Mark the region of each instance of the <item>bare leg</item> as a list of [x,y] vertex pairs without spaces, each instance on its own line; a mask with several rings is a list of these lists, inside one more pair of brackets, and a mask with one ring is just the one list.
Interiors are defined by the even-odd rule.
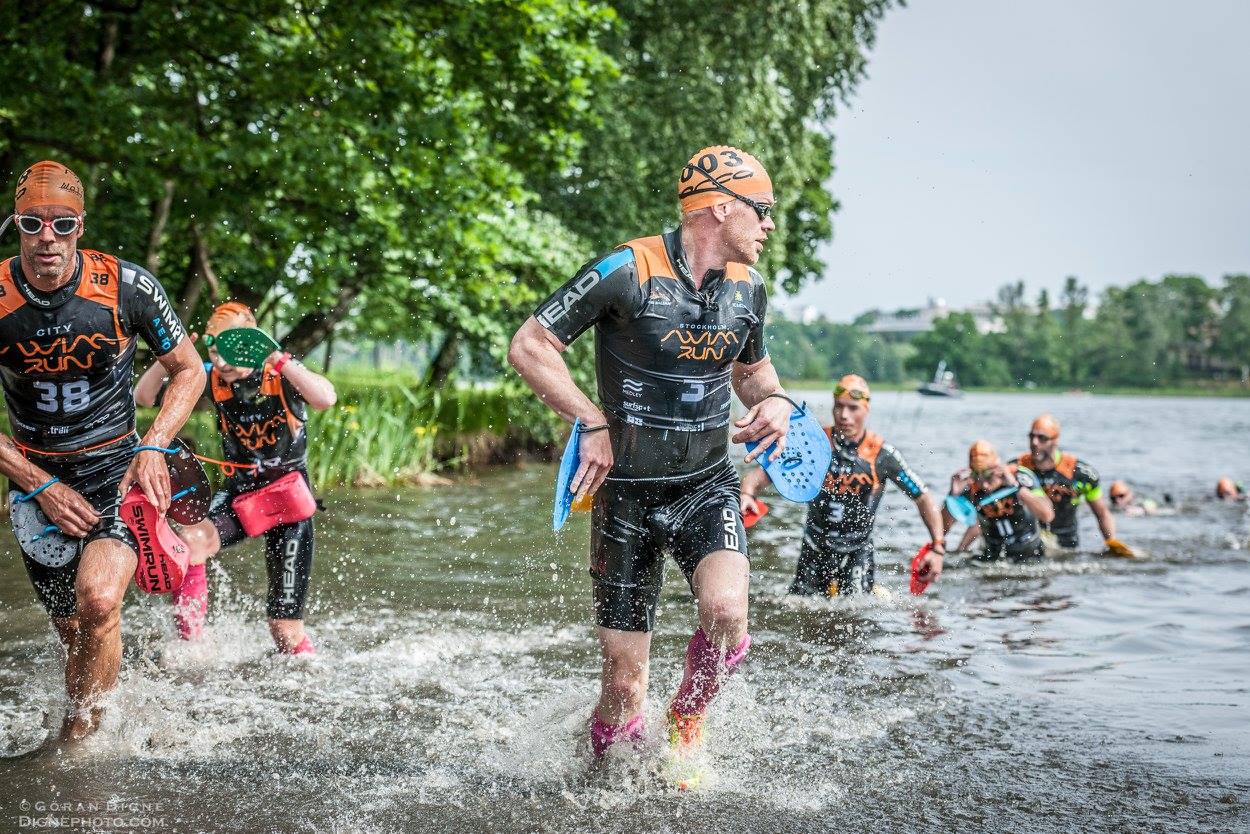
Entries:
[[693,574],[692,582],[698,605],[699,623],[710,642],[726,650],[732,649],[739,645],[747,634],[749,563],[745,556],[735,551],[721,550],[708,555],[700,563]]
[[52,623],[59,640],[66,652],[65,665],[65,683],[67,692],[70,691],[70,682],[78,676],[77,661],[77,655],[73,648],[78,637],[80,628],[77,615],[69,617],[61,618],[52,618]]
[[646,632],[633,632],[597,627],[603,660],[600,697],[595,710],[595,717],[606,724],[620,725],[642,712],[647,691],[651,634]]
[[137,557],[134,551],[120,541],[109,539],[99,539],[88,544],[83,553],[76,581],[76,602],[79,627],[77,636],[71,643],[67,667],[67,687],[70,703],[70,711],[62,728],[62,740],[73,740],[85,737],[96,729],[100,715],[99,698],[115,688],[120,666],[121,648],[120,613],[125,590],[136,568]]
[[670,722],[680,716],[701,718],[710,702],[717,693],[723,680],[744,657],[749,646],[747,622],[749,563],[741,553],[724,550],[709,555],[701,561],[692,578],[692,582],[698,602],[700,627],[687,646],[683,679],[670,707]]
[[205,519],[195,524],[181,528],[180,536],[188,546],[190,553],[190,565],[203,564],[220,550],[221,544],[218,532],[212,521]]
[[268,623],[270,632],[276,646],[280,652],[290,654],[305,640],[304,620],[300,619],[270,619]]

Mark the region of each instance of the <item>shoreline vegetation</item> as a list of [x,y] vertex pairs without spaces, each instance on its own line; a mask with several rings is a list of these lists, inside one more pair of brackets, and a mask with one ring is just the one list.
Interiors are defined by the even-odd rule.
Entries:
[[[422,386],[419,376],[402,371],[354,370],[330,374],[339,392],[339,402],[329,410],[309,415],[309,471],[317,487],[379,488],[397,485],[427,487],[448,483],[447,477],[491,466],[514,465],[528,460],[553,461],[567,436],[567,426],[516,380],[450,385],[437,389]],[[1250,390],[1238,383],[1214,385],[1087,391],[1053,388],[970,388],[973,393],[1027,393],[1065,395],[1250,396]],[[220,440],[211,412],[196,411],[180,436],[193,442],[198,452],[215,458],[220,452]],[[790,388],[823,390],[833,385],[828,380],[790,380],[783,383]],[[919,382],[874,384],[874,390],[913,391]],[[149,423],[155,410],[140,410],[140,428]]]
[[[1043,394],[1073,396],[1140,396],[1250,398],[1250,385],[1232,381],[1212,381],[1164,385],[1156,387],[1136,386],[961,386],[961,390],[967,393],[1024,394]],[[918,379],[913,381],[895,382],[871,382],[873,391],[912,392],[925,380]],[[782,384],[787,387],[806,390],[831,388],[834,380],[783,379]]]
[[[324,412],[309,413],[309,471],[315,486],[365,489],[398,486],[432,487],[450,483],[448,477],[494,466],[554,460],[567,436],[568,426],[541,403],[516,379],[430,387],[415,373],[399,370],[350,369],[330,374],[340,395],[336,405]],[[1085,390],[1050,387],[968,387],[971,393],[1197,397],[1249,397],[1250,388],[1239,383],[1222,382],[1151,388],[1116,387]],[[220,436],[212,412],[196,410],[179,435],[199,453],[214,458],[221,454]],[[831,387],[831,380],[782,380],[789,389],[823,390]],[[918,381],[873,383],[876,391],[911,392]],[[138,422],[141,434],[155,416],[155,409],[139,409]],[[221,476],[216,467],[207,466],[210,478],[217,482]]]

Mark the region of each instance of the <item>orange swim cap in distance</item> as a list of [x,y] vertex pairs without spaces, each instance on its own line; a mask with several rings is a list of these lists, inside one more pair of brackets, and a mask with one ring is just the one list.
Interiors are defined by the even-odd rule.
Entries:
[[834,390],[835,399],[842,396],[847,396],[856,401],[870,401],[871,393],[867,381],[861,376],[854,374],[846,374],[836,384]]
[[686,213],[735,199],[726,190],[745,197],[773,192],[773,184],[763,165],[751,154],[731,146],[712,146],[698,151],[684,166],[678,180],[677,190],[682,212]]
[[27,168],[18,179],[15,194],[15,214],[21,214],[34,207],[51,206],[64,206],[81,215],[84,209],[84,190],[80,179],[69,168],[54,161],[45,160],[36,163]]
[[1000,461],[999,455],[991,444],[984,440],[978,440],[973,443],[969,451],[969,467],[974,474],[982,473],[996,466]]
[[1221,477],[1217,483],[1216,490],[1216,497],[1223,498],[1237,497],[1240,493],[1238,486],[1231,477]]
[[256,320],[253,311],[246,305],[236,301],[230,301],[219,305],[214,309],[205,326],[205,335],[215,336],[224,330],[228,329],[239,319],[245,320],[248,326],[256,326]]

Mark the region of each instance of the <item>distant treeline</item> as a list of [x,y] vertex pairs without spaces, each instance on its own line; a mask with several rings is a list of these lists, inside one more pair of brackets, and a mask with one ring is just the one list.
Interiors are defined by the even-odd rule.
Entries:
[[1005,285],[997,294],[992,332],[982,332],[971,313],[953,313],[936,321],[933,329],[908,340],[887,340],[868,333],[861,327],[819,321],[809,325],[777,320],[770,325],[770,350],[784,377],[829,380],[852,370],[884,383],[928,376],[941,359],[956,371],[962,384],[971,386],[1150,387],[1185,385],[1216,380],[1246,380],[1250,375],[1250,274],[1225,275],[1221,286],[1213,286],[1197,275],[1168,275],[1157,281],[1140,280],[1128,286],[1107,288],[1095,308],[1087,287],[1070,276],[1056,301],[1043,289],[1030,304],[1024,282]]
[[914,377],[906,370],[906,363],[913,353],[911,345],[905,342],[889,342],[868,333],[859,325],[834,323],[821,319],[808,325],[778,317],[769,322],[767,332],[769,350],[774,364],[785,379],[834,380],[846,373],[859,373],[874,382],[899,383]]

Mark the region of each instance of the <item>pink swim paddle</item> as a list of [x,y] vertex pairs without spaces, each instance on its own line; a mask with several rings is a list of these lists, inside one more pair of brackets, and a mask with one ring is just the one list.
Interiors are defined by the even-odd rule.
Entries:
[[138,563],[135,574],[135,581],[139,588],[148,593],[169,593],[181,587],[189,565],[189,548],[173,530],[157,509],[146,499],[141,488],[135,484],[120,504],[120,516],[136,539],[138,554]]

